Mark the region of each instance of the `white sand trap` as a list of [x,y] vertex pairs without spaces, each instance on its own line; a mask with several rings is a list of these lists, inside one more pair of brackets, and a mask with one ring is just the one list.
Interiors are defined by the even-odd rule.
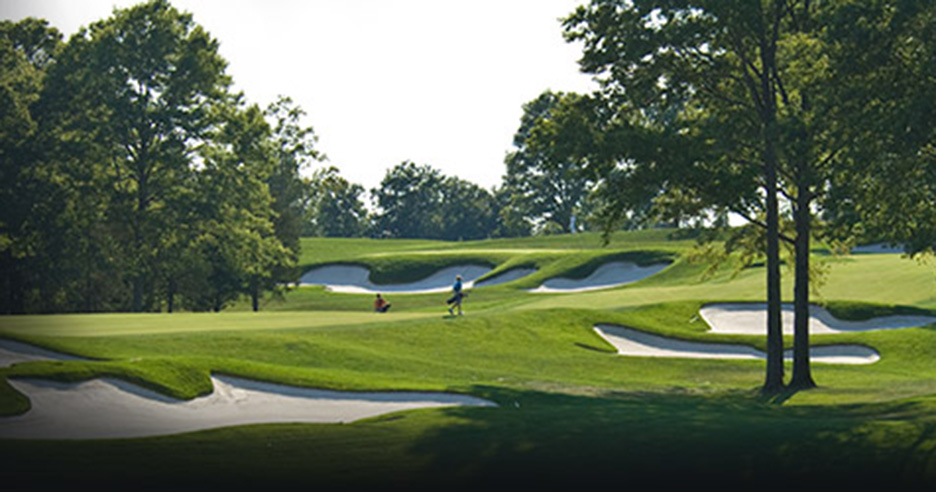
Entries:
[[347,293],[436,293],[449,291],[457,275],[461,275],[463,280],[463,288],[468,289],[473,287],[475,279],[489,272],[491,268],[474,265],[464,265],[445,268],[436,272],[428,277],[415,282],[402,284],[375,284],[369,280],[370,271],[365,267],[352,265],[328,265],[309,271],[300,278],[300,285],[321,285],[334,292]]
[[590,275],[583,279],[574,279],[557,277],[546,280],[543,284],[529,292],[544,293],[569,292],[580,292],[610,288],[635,282],[656,274],[665,269],[670,263],[663,263],[646,266],[640,266],[632,262],[610,262],[600,266]]
[[536,272],[537,270],[533,268],[514,268],[484,280],[475,283],[475,287],[498,285],[514,281]]
[[106,378],[76,383],[64,383],[33,379],[14,379],[9,383],[32,401],[32,409],[20,416],[0,418],[0,438],[39,439],[82,439],[142,437],[173,434],[229,426],[269,423],[334,423],[349,422],[392,412],[422,408],[456,406],[495,406],[491,402],[470,396],[434,393],[403,392],[383,393],[351,393],[291,387],[230,377],[213,376],[214,393],[189,401],[176,400],[121,380]]
[[[28,397],[32,408],[23,415],[0,418],[0,438],[35,439],[80,439],[141,437],[173,434],[228,426],[267,423],[333,423],[348,422],[393,412],[422,408],[457,406],[497,406],[492,402],[467,395],[421,392],[342,392],[294,387],[225,376],[212,376],[214,391],[209,395],[188,401],[175,399],[115,378],[102,378],[76,383],[69,383],[27,378],[9,380],[10,385]],[[42,349],[3,340],[4,350],[15,355],[1,361],[6,364],[41,359],[34,353]],[[62,359],[61,354],[49,353],[52,359]],[[16,355],[23,347],[26,355]]]
[[[709,325],[713,333],[736,334],[766,334],[766,303],[741,303],[727,304],[713,304],[705,306],[700,310],[700,315]],[[862,321],[848,321],[837,319],[824,308],[813,305],[810,309],[810,334],[829,334],[916,327],[925,326],[936,322],[936,318],[927,316],[898,315],[874,318]],[[785,303],[782,307],[783,334],[793,334],[794,311],[792,305]]]
[[[746,345],[694,342],[664,337],[616,325],[600,324],[594,327],[595,331],[617,349],[619,354],[628,356],[715,359],[766,359],[765,353]],[[812,362],[835,364],[870,364],[879,360],[880,356],[875,350],[861,345],[842,345],[811,347],[810,354]],[[784,352],[785,359],[792,359],[792,351],[788,350]]]

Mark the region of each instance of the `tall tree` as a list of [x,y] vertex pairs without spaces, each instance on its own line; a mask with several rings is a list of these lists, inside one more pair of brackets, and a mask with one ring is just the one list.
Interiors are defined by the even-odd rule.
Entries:
[[854,238],[880,240],[902,246],[910,256],[936,253],[936,131],[931,123],[936,119],[936,76],[932,69],[936,61],[936,5],[926,1],[892,2],[877,0],[840,9],[824,21],[828,35],[838,41],[834,46],[837,55],[830,59],[834,73],[843,74],[836,86],[846,100],[852,102],[850,123],[856,135],[851,144],[843,149],[841,160],[847,163],[831,180],[827,197],[823,204],[823,213],[833,237],[850,244]]
[[438,238],[449,240],[475,240],[488,238],[492,236],[496,226],[497,214],[497,207],[492,194],[483,188],[473,183],[454,177],[446,177],[441,186],[442,190],[441,204],[439,208],[441,227]]
[[0,313],[24,313],[27,309],[27,293],[37,282],[39,251],[42,247],[36,228],[42,221],[32,216],[51,195],[48,188],[37,176],[41,152],[39,128],[35,114],[46,68],[61,47],[61,35],[42,20],[28,18],[18,22],[0,21],[0,269],[4,272],[0,287]]
[[514,193],[510,188],[502,184],[494,189],[492,193],[496,209],[495,218],[495,226],[492,236],[497,237],[520,237],[531,236],[533,225],[525,215],[524,213],[514,206]]
[[474,184],[455,177],[446,177],[438,170],[428,165],[418,166],[408,160],[388,170],[379,188],[372,190],[372,196],[379,209],[373,221],[374,235],[382,237],[440,239],[449,240],[476,239],[491,237],[496,230],[498,218],[498,207],[493,195],[486,190]]
[[301,176],[302,171],[308,169],[312,163],[325,160],[325,156],[315,148],[317,138],[312,127],[303,126],[301,121],[305,114],[304,110],[287,97],[281,95],[275,102],[269,105],[265,112],[266,117],[272,126],[272,136],[275,164],[267,181],[273,200],[273,208],[275,212],[274,227],[281,242],[297,256],[299,249],[299,238],[302,233],[305,217],[306,186]]
[[223,102],[230,81],[224,72],[226,63],[218,53],[218,43],[193,21],[191,15],[180,13],[166,0],[152,0],[128,9],[114,11],[113,16],[82,30],[69,41],[59,62],[53,66],[50,77],[55,83],[48,95],[56,113],[59,132],[65,138],[88,139],[94,142],[95,162],[86,163],[96,176],[99,192],[109,195],[106,220],[122,231],[114,236],[121,244],[132,292],[130,310],[153,309],[155,279],[160,268],[158,250],[159,239],[173,228],[178,207],[171,205],[190,178],[194,150],[211,124],[209,106]]
[[[684,1],[663,3],[646,1],[615,0],[594,2],[580,7],[564,20],[567,40],[584,42],[584,53],[580,63],[583,70],[597,75],[603,91],[603,99],[613,110],[605,114],[605,158],[591,163],[601,176],[614,176],[617,182],[679,189],[694,175],[703,175],[702,182],[712,184],[713,178],[693,167],[701,164],[723,166],[725,162],[700,159],[698,155],[679,155],[674,148],[682,152],[697,152],[694,121],[701,117],[725,122],[717,138],[738,144],[727,173],[720,169],[718,174],[731,177],[732,189],[723,186],[713,195],[718,201],[757,207],[765,213],[767,274],[767,369],[763,390],[773,393],[783,387],[778,187],[779,157],[778,101],[781,89],[776,54],[785,14],[784,1]],[[763,202],[739,200],[762,195]]]
[[294,266],[295,254],[277,238],[274,222],[276,215],[267,183],[277,164],[271,144],[269,128],[260,109],[255,106],[244,107],[221,107],[223,123],[216,128],[209,142],[201,148],[203,167],[198,173],[196,199],[201,227],[193,244],[197,257],[202,258],[203,280],[198,291],[188,293],[197,299],[195,308],[219,310],[245,292],[250,296],[253,310],[258,311],[261,292],[278,288],[276,273]]
[[440,238],[442,227],[441,205],[442,201],[442,185],[445,179],[440,171],[428,165],[418,166],[410,161],[405,161],[387,171],[378,189],[370,190],[378,209],[374,225],[378,236],[400,238]]
[[505,157],[506,171],[503,188],[510,198],[511,207],[514,213],[522,214],[526,221],[541,228],[548,222],[566,232],[572,232],[573,217],[580,214],[592,183],[582,169],[581,152],[575,153],[561,146],[566,143],[575,144],[578,140],[588,138],[588,135],[575,135],[574,130],[588,127],[574,124],[568,120],[582,119],[583,96],[577,94],[546,91],[532,101],[524,104],[520,125],[513,139],[514,150]]
[[360,185],[351,183],[341,176],[339,170],[333,166],[316,170],[311,177],[306,180],[305,217],[305,231],[307,235],[330,237],[361,237],[368,228],[368,212],[362,198],[365,189]]

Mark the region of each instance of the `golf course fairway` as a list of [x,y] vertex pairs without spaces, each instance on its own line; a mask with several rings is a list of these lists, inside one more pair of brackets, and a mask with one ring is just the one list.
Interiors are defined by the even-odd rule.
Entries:
[[[373,292],[330,290],[326,284],[291,286],[284,296],[264,298],[257,313],[246,298],[220,313],[64,314],[1,317],[0,338],[8,352],[0,374],[0,452],[9,485],[24,488],[260,488],[500,490],[531,487],[546,490],[595,485],[680,486],[706,480],[723,487],[792,486],[850,487],[885,486],[890,490],[936,487],[936,286],[929,266],[888,253],[837,256],[816,249],[814,261],[826,265],[824,283],[813,299],[816,313],[863,329],[817,329],[812,336],[814,389],[763,396],[765,335],[759,321],[726,330],[712,321],[712,308],[754,309],[764,301],[763,268],[726,266],[706,275],[707,265],[689,260],[695,242],[657,230],[615,233],[605,245],[597,234],[455,242],[305,238],[302,245],[304,273],[332,265],[357,265],[373,286],[414,284],[440,271],[453,276],[461,265],[481,266],[458,317],[447,312],[448,289],[413,292],[386,290],[390,312],[372,313]],[[388,403],[409,398],[434,400],[434,405],[403,405],[372,412],[352,408],[347,418],[314,421],[301,399],[324,395],[334,400],[380,394]],[[586,280],[605,265],[624,262],[653,269],[651,274],[617,284],[602,276],[601,288],[531,292],[552,279]],[[166,430],[156,420],[195,406],[205,424]],[[26,421],[51,418],[65,434],[30,434]],[[225,420],[250,406],[263,410],[263,420]],[[867,328],[875,319],[911,320],[885,329]],[[160,428],[146,435],[120,433],[126,426]],[[640,353],[626,352],[607,333],[639,347]],[[133,420],[136,399],[150,405]],[[107,418],[103,408],[121,408],[121,417]],[[792,286],[784,282],[784,302],[792,301]],[[110,400],[114,392],[126,393],[128,400]],[[248,403],[253,391],[269,395]],[[718,356],[722,349],[745,356]],[[649,349],[684,351],[648,354]]]

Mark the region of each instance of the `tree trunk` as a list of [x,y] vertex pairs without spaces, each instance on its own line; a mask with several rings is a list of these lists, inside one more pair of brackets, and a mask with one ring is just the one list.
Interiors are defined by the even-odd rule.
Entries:
[[[781,390],[784,385],[782,318],[781,279],[779,249],[779,210],[777,196],[777,157],[772,138],[768,137],[765,156],[765,173],[767,220],[766,254],[767,282],[767,367],[763,391],[773,393]],[[771,134],[772,129],[766,131]]]
[[794,325],[793,371],[790,386],[796,389],[807,389],[817,386],[811,375],[810,361],[809,322],[810,317],[809,308],[810,229],[811,225],[811,216],[809,208],[811,199],[808,182],[804,173],[800,172],[794,216],[796,232],[795,247]]
[[251,281],[250,291],[252,304],[252,309],[255,313],[259,311],[259,281],[255,275]]
[[176,292],[177,288],[176,282],[174,278],[169,278],[167,285],[167,313],[173,313],[174,309],[174,296]]
[[779,209],[777,196],[779,159],[777,153],[777,147],[779,139],[776,118],[776,88],[774,79],[776,72],[776,47],[772,41],[764,40],[761,46],[761,57],[762,73],[760,82],[763,104],[761,117],[763,125],[764,139],[766,222],[767,235],[766,239],[767,339],[767,364],[765,382],[762,390],[767,393],[776,393],[784,388],[784,376],[780,263],[779,248]]
[[[810,310],[809,274],[810,266],[811,217],[810,207],[812,199],[811,187],[812,183],[812,175],[810,165],[811,156],[807,154],[798,159],[796,204],[794,211],[794,218],[796,231],[795,250],[794,323],[793,365],[790,386],[799,390],[817,387],[811,373],[809,330]],[[810,0],[805,0],[800,18],[803,31],[808,33],[811,28],[811,17]],[[806,90],[801,95],[801,108],[804,114],[811,112],[811,98]],[[809,144],[810,137],[807,131],[801,137]],[[808,144],[804,148],[810,148]]]

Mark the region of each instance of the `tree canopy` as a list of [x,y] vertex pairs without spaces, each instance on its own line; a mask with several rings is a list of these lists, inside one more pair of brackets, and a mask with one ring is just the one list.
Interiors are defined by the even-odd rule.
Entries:
[[[900,177],[925,176],[925,144],[933,140],[916,121],[933,106],[920,100],[931,95],[931,84],[893,79],[899,73],[918,82],[931,60],[926,27],[933,9],[924,2],[871,2],[862,8],[850,2],[819,2],[787,0],[666,2],[615,0],[589,2],[563,20],[568,40],[583,42],[582,70],[596,74],[602,88],[594,99],[592,115],[602,136],[586,163],[599,178],[599,191],[614,210],[608,221],[636,213],[650,197],[658,214],[722,216],[729,211],[762,228],[767,268],[768,326],[768,370],[764,388],[773,391],[783,387],[780,330],[780,244],[787,243],[795,256],[795,318],[793,387],[810,387],[808,328],[811,236],[840,227],[818,223],[816,212],[828,208],[827,218],[847,217],[838,201],[848,196],[861,223],[882,222],[866,211],[880,210],[880,203],[911,212],[893,199],[877,199],[856,189],[893,190],[892,173],[881,168],[882,163],[901,162]],[[921,216],[909,213],[890,220],[918,233]],[[923,187],[913,187],[922,197],[930,192]],[[895,149],[910,148],[910,155]]]
[[[2,286],[4,312],[96,311],[109,310],[148,311],[177,308],[218,310],[244,293],[257,299],[261,291],[277,289],[296,275],[292,268],[298,254],[300,183],[298,172],[302,158],[318,156],[311,147],[289,148],[297,108],[282,99],[266,114],[231,91],[225,61],[218,52],[218,43],[186,13],[174,9],[167,0],[155,0],[115,11],[112,16],[80,30],[66,42],[44,22],[29,18],[17,23],[3,22],[0,55],[6,67],[0,100],[16,117],[2,122],[3,172],[3,202],[23,201],[22,207],[3,208],[3,269],[12,273]],[[277,121],[272,129],[267,117]]]

